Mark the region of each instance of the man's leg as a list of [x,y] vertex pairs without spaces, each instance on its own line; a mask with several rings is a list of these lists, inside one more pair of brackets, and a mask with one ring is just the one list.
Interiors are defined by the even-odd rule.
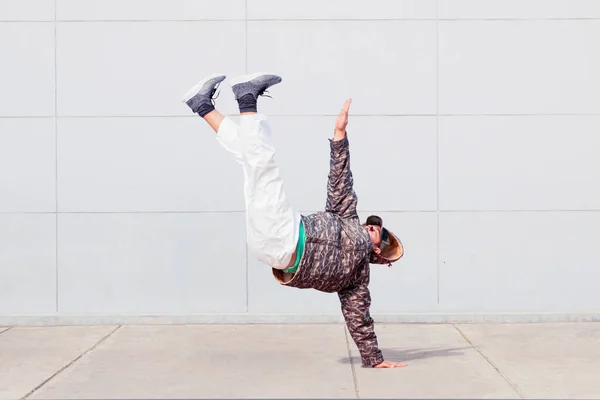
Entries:
[[228,151],[233,154],[237,161],[242,165],[242,158],[240,148],[239,140],[237,136],[238,127],[230,118],[226,118],[214,108],[214,102],[213,97],[218,87],[226,77],[224,74],[216,74],[205,78],[194,86],[183,96],[182,101],[188,105],[192,111],[202,117],[217,134],[217,139],[222,146]]
[[280,82],[282,78],[272,75],[255,75],[237,78],[231,84],[241,112],[238,136],[245,169],[247,192],[246,196],[248,244],[255,256],[261,261],[277,269],[284,269],[294,262],[293,257],[297,249],[300,221],[300,215],[292,206],[286,195],[279,168],[275,161],[275,149],[271,139],[271,132],[264,116],[257,114],[256,100],[269,87]]
[[241,145],[238,136],[239,127],[231,118],[225,117],[217,111],[213,110],[203,118],[211,127],[215,131],[218,142],[229,152],[233,154],[237,162],[244,166],[241,150]]
[[[205,119],[212,127],[214,120],[221,121],[215,128],[217,139],[223,147],[234,155],[236,161],[242,166],[244,177],[244,192],[246,208],[247,241],[250,249],[256,258],[268,265],[280,269],[285,269],[294,263],[297,244],[300,215],[291,208],[283,189],[283,185],[278,168],[274,161],[274,150],[270,139],[257,144],[248,152],[244,152],[243,142],[240,138],[245,136],[244,132],[248,127],[245,121],[249,119],[252,124],[253,117],[257,117],[256,113],[246,113],[241,116],[241,126],[236,125],[230,118],[223,118],[216,110],[206,115]],[[249,127],[251,132],[257,131],[269,136],[268,127],[264,121],[265,126],[257,130],[253,125]],[[267,166],[255,165],[262,159],[270,159]]]
[[274,161],[274,148],[270,140],[270,133],[263,117],[256,114],[256,100],[267,88],[280,81],[280,78],[271,76],[243,77],[233,87],[240,109],[242,126],[238,127],[231,119],[224,116],[214,109],[212,97],[221,81],[225,79],[225,75],[214,75],[203,80],[186,93],[183,100],[192,110],[203,118],[217,134],[217,139],[224,148],[233,154],[235,158],[243,167],[248,243],[251,250],[259,260],[275,268],[286,269],[293,262],[298,240],[300,216],[291,206],[283,190],[283,185],[278,168]]

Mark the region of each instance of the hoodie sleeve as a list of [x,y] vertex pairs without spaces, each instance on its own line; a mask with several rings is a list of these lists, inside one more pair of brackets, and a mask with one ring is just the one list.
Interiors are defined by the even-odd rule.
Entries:
[[353,177],[350,168],[350,164],[349,143],[347,137],[342,140],[336,141],[330,139],[330,170],[328,179],[327,194],[326,211],[332,213],[336,214],[345,219],[358,219],[356,208],[357,206],[357,196],[353,188]]
[[337,293],[340,299],[342,311],[344,317],[349,331],[360,353],[363,367],[371,367],[384,361],[383,355],[378,346],[377,338],[374,329],[374,322],[370,315],[369,310],[371,301],[370,294],[367,284],[362,284],[347,288]]

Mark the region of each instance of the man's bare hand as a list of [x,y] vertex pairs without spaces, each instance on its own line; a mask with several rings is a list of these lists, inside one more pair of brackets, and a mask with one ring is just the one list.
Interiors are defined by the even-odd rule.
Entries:
[[383,361],[383,362],[379,364],[374,366],[374,368],[400,368],[405,367],[408,365],[401,363],[387,361]]
[[346,129],[348,122],[348,114],[350,106],[352,99],[348,99],[344,104],[336,120],[335,125],[334,141],[343,140],[346,136]]

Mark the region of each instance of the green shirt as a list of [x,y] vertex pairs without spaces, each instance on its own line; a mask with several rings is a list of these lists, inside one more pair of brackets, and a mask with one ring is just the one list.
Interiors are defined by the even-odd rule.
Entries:
[[300,228],[298,244],[298,250],[295,263],[294,265],[284,270],[283,271],[283,272],[290,273],[294,273],[297,271],[301,258],[303,254],[306,238],[306,236],[304,230],[304,226],[302,222],[300,224]]

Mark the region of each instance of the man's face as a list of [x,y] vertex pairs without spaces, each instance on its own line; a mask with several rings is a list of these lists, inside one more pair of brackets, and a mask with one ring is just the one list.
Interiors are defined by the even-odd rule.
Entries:
[[381,241],[381,227],[374,225],[365,225],[369,233],[373,246],[374,251],[379,255],[381,251],[380,247]]

